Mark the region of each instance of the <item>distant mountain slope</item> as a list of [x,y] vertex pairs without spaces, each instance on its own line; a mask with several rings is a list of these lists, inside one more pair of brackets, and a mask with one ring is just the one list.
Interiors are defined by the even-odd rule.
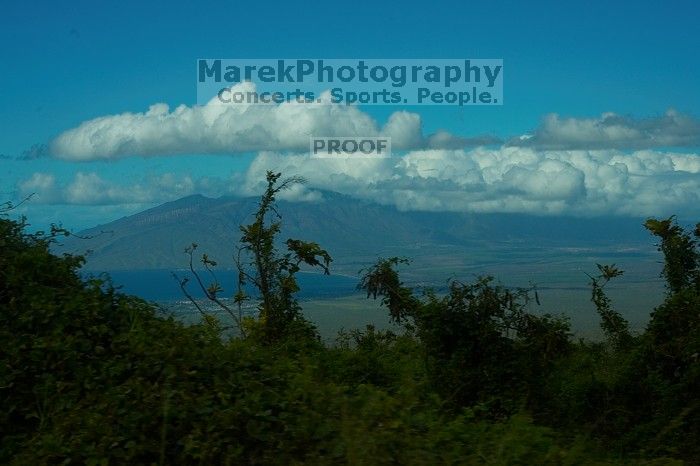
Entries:
[[[353,273],[377,256],[404,255],[416,259],[413,269],[417,274],[422,268],[448,275],[461,270],[471,270],[476,266],[506,260],[512,263],[536,258],[544,260],[555,252],[561,257],[590,247],[603,248],[598,251],[650,251],[652,242],[641,226],[641,219],[585,219],[554,217],[539,217],[511,214],[474,214],[439,212],[402,212],[392,207],[360,200],[333,192],[323,192],[323,202],[298,202],[280,201],[278,207],[283,223],[281,240],[291,237],[318,242],[332,254],[336,272]],[[250,222],[257,207],[257,198],[237,198],[225,197],[214,199],[195,194],[79,233],[90,239],[70,238],[60,247],[60,251],[83,253],[89,251],[86,268],[92,270],[155,269],[177,269],[187,266],[183,249],[194,241],[223,267],[232,267],[232,255],[239,238],[239,225]]]
[[[175,268],[185,266],[184,247],[195,241],[212,257],[217,257],[224,266],[232,265],[230,258],[240,235],[239,225],[250,222],[257,207],[257,198],[226,198],[212,199],[196,194],[78,233],[90,239],[70,238],[61,250],[81,253],[90,250],[87,268],[103,270],[160,268]],[[340,257],[379,253],[387,249],[409,249],[422,242],[438,241],[456,243],[457,239],[392,208],[357,200],[334,193],[324,193],[324,201],[317,203],[280,201],[278,209],[284,219],[281,240],[290,237],[316,241]]]

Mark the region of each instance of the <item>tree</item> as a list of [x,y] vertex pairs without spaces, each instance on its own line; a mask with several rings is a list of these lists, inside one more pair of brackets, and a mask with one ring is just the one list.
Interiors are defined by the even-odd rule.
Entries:
[[596,264],[601,274],[596,277],[588,275],[591,281],[592,294],[591,299],[595,306],[597,311],[601,318],[601,328],[608,339],[616,347],[621,347],[629,345],[631,338],[628,321],[623,318],[621,314],[613,309],[611,301],[604,291],[604,287],[614,278],[623,275],[623,271],[616,268],[614,264],[610,266],[606,265]]
[[403,323],[412,318],[417,307],[418,302],[412,293],[411,289],[403,285],[395,268],[401,264],[409,264],[409,260],[405,258],[393,257],[388,259],[378,259],[376,263],[366,269],[361,270],[361,279],[356,289],[366,291],[368,299],[370,295],[375,300],[378,296],[382,297],[382,304],[388,308],[391,320],[397,323]]
[[[268,171],[266,177],[267,187],[260,200],[259,207],[251,224],[241,226],[240,246],[236,250],[235,262],[238,273],[237,291],[232,300],[238,307],[238,313],[218,297],[222,289],[212,269],[218,264],[204,253],[200,261],[213,278],[211,285],[206,286],[193,265],[193,253],[198,245],[194,244],[185,251],[190,255],[190,270],[207,298],[229,313],[243,334],[258,327],[249,322],[245,324],[241,310],[243,303],[253,298],[258,298],[259,324],[263,340],[272,343],[298,331],[308,334],[313,333],[311,325],[302,318],[300,307],[294,295],[300,290],[295,277],[303,265],[322,268],[324,274],[330,274],[329,266],[332,261],[330,254],[314,242],[291,239],[286,240],[287,253],[280,253],[277,248],[276,240],[281,228],[281,217],[276,208],[276,195],[296,183],[305,183],[303,178],[293,177],[280,181],[281,174]],[[187,279],[177,279],[186,295],[206,317],[206,314],[186,290]],[[258,292],[259,296],[250,296],[246,291],[247,285],[252,285]]]
[[[458,406],[467,406],[477,403],[492,403],[493,414],[501,414],[501,410],[514,408],[520,400],[520,389],[540,376],[550,367],[550,362],[566,353],[569,345],[569,328],[566,320],[548,315],[538,316],[525,312],[529,297],[528,289],[511,290],[494,283],[492,277],[480,277],[473,283],[464,283],[452,279],[447,295],[439,296],[429,289],[421,300],[413,295],[413,290],[403,284],[396,269],[398,265],[409,263],[406,259],[394,258],[380,259],[365,271],[357,288],[366,291],[368,299],[380,297],[392,320],[415,330],[424,350],[426,367],[430,378],[437,392],[444,396],[448,403]],[[509,407],[503,406],[502,400],[518,400]]]
[[[659,220],[651,218],[646,221],[644,225],[651,233],[661,239],[658,249],[664,254],[664,268],[662,274],[666,277],[668,289],[672,293],[677,293],[691,285],[695,285],[696,289],[700,289],[700,256],[696,250],[697,240],[694,239],[676,223],[675,215],[663,220]],[[700,238],[700,223],[695,228],[695,236]]]

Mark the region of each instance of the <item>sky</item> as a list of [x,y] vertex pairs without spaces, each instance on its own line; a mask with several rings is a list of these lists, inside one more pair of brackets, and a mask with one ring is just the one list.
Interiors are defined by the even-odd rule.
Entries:
[[[695,221],[700,214],[700,61],[695,56],[700,45],[697,2],[514,2],[242,2],[220,1],[205,2],[113,2],[5,0],[0,17],[0,200],[18,202],[33,193],[33,197],[18,209],[35,227],[57,222],[75,230],[96,225],[187,195],[255,195],[267,168],[305,176],[309,184],[288,195],[311,202],[322,201],[322,190],[333,190],[410,210],[531,213],[535,215],[618,216],[678,215]],[[225,108],[197,104],[196,59],[213,57],[228,59],[289,58],[366,59],[504,59],[503,106],[414,105],[283,105],[269,107]],[[388,159],[314,161],[304,150],[310,134],[325,136],[391,136],[396,155]]]

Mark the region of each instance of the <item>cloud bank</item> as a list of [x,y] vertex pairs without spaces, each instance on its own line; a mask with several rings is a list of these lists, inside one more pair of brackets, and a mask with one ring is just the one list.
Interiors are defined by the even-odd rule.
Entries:
[[120,184],[106,180],[94,172],[77,172],[71,181],[64,183],[58,182],[53,174],[37,172],[17,185],[21,197],[34,193],[33,202],[45,204],[86,205],[113,205],[136,204],[149,205],[174,200],[178,198],[194,194],[202,194],[212,196],[219,196],[225,193],[228,180],[203,177],[195,180],[189,175],[179,176],[171,173],[149,177],[131,184]]
[[[190,107],[183,105],[171,110],[167,104],[154,104],[145,113],[126,113],[95,118],[61,134],[50,143],[49,152],[53,157],[74,161],[113,159],[131,156],[146,156],[192,154],[227,154],[263,151],[295,151],[308,150],[310,136],[392,136],[392,147],[398,149],[441,148],[467,147],[500,141],[494,137],[482,136],[474,138],[457,137],[445,132],[424,136],[422,132],[422,121],[418,114],[401,111],[392,114],[381,129],[375,120],[356,107],[336,104],[287,102],[279,105],[223,104],[212,99],[207,105]],[[247,81],[231,88],[241,92],[252,92],[256,87]],[[329,100],[329,93],[321,97]]]
[[[393,149],[400,150],[437,149],[460,149],[489,145],[498,145],[502,142],[495,136],[461,136],[442,131],[424,136],[420,114],[403,111],[394,112],[382,127],[371,117],[357,107],[329,103],[330,96],[327,92],[322,97],[327,103],[306,103],[290,102],[268,105],[240,103],[223,104],[213,99],[207,105],[190,107],[181,105],[174,109],[162,103],[152,105],[147,112],[103,116],[86,122],[57,136],[48,146],[36,145],[19,157],[29,159],[48,155],[65,160],[80,161],[114,159],[132,156],[151,156],[187,154],[229,154],[264,151],[307,151],[310,136],[391,136]],[[641,120],[608,112],[596,118],[564,118],[556,114],[547,115],[541,124],[530,134],[509,139],[506,145],[544,150],[604,150],[608,149],[631,150],[678,147],[700,147],[700,119],[670,110],[661,116]],[[233,86],[232,91],[255,92],[254,83],[246,82]]]
[[516,212],[536,214],[603,215],[641,216],[678,214],[700,216],[700,157],[694,154],[663,153],[645,150],[629,154],[618,151],[538,151],[527,148],[504,147],[496,149],[479,148],[472,150],[432,150],[414,151],[400,158],[377,160],[310,159],[307,155],[291,156],[264,152],[253,162],[247,174],[244,193],[258,192],[266,169],[273,169],[306,177],[311,186],[340,192],[409,210],[487,212]]
[[[49,155],[70,161],[108,160],[134,156],[259,152],[246,173],[227,178],[197,178],[187,175],[169,174],[141,179],[129,185],[115,183],[90,172],[78,172],[70,182],[59,183],[51,174],[39,172],[19,183],[18,190],[24,194],[36,192],[38,202],[49,204],[115,205],[124,204],[153,204],[192,194],[219,195],[258,195],[267,169],[305,176],[310,183],[285,194],[289,199],[322,201],[322,190],[331,190],[408,210],[485,212],[517,212],[544,215],[683,215],[700,217],[700,155],[670,152],[669,147],[700,147],[700,120],[671,110],[661,116],[641,120],[606,112],[598,118],[564,118],[552,113],[531,134],[511,139],[504,145],[493,136],[464,137],[441,131],[425,136],[420,114],[397,110],[382,126],[356,106],[291,102],[278,105],[221,104],[213,101],[203,106],[169,108],[166,104],[155,104],[146,112],[106,116],[90,120],[57,136],[47,147],[37,145],[23,155],[26,160]],[[309,136],[382,136],[391,136],[393,148],[403,155],[386,159],[312,159],[308,154]],[[236,91],[251,92],[256,88],[250,82],[235,86]]]
[[212,196],[227,195],[259,195],[266,170],[276,170],[288,175],[302,175],[309,183],[286,194],[291,199],[314,201],[323,200],[323,190],[335,191],[407,210],[480,212],[513,212],[547,215],[562,214],[584,216],[607,215],[642,216],[676,214],[695,217],[700,216],[700,155],[643,150],[627,153],[615,150],[581,151],[540,151],[529,148],[502,147],[452,150],[438,149],[412,151],[403,156],[380,159],[317,159],[305,154],[262,152],[254,160],[246,173],[227,178],[194,178],[169,174],[143,180],[132,185],[118,185],[104,180],[94,173],[78,173],[70,183],[59,185],[51,174],[37,173],[19,185],[21,193],[37,192],[37,202],[49,203],[86,204],[157,203],[196,193]]
[[635,119],[611,113],[606,113],[597,118],[562,118],[556,114],[551,114],[545,117],[540,127],[536,129],[532,135],[510,139],[509,145],[547,150],[608,149],[638,149],[668,147],[700,147],[700,121],[670,109],[663,116],[644,119]]

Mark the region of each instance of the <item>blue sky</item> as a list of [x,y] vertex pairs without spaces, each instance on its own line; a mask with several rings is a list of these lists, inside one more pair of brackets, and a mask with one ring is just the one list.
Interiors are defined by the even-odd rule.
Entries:
[[[420,115],[424,135],[441,130],[464,137],[488,134],[504,139],[537,131],[548,114],[556,113],[562,118],[595,119],[609,111],[628,119],[622,126],[638,129],[640,120],[662,118],[669,108],[683,116],[684,139],[665,148],[654,144],[572,147],[577,150],[651,150],[676,167],[688,165],[669,156],[669,151],[697,157],[697,139],[693,138],[700,106],[700,61],[694,58],[700,42],[696,21],[700,8],[696,2],[399,2],[186,2],[59,2],[5,1],[0,19],[0,59],[4,65],[0,78],[0,154],[4,154],[0,193],[14,201],[26,191],[19,187],[36,173],[54,176],[54,193],[71,183],[78,172],[98,175],[100,182],[128,189],[131,181],[147,184],[151,178],[168,174],[195,179],[252,172],[256,153],[208,155],[194,146],[189,155],[134,156],[105,161],[64,161],[54,153],[32,160],[13,160],[35,144],[49,144],[55,137],[96,117],[143,112],[156,103],[193,106],[196,101],[195,63],[197,58],[504,58],[506,105],[489,107],[414,106],[373,106],[360,109],[383,126],[392,113],[404,110]],[[62,219],[68,226],[87,227],[168,199],[145,196],[142,203],[115,196],[95,202],[71,202],[67,196],[37,198],[24,209],[37,225]],[[686,189],[695,189],[698,176],[693,167],[653,173],[660,181],[681,179]],[[547,207],[549,213],[568,213],[570,191],[565,190],[558,207]],[[423,208],[472,209],[443,202],[434,204],[416,201]],[[530,208],[529,201],[541,200],[539,194],[505,209]],[[678,199],[678,208],[692,214],[685,204],[694,201],[686,196]],[[565,156],[557,155],[559,162],[584,170]],[[571,213],[602,212],[574,205]],[[586,193],[596,188],[596,180],[584,180]],[[615,155],[604,154],[601,165],[610,165]],[[536,151],[552,149],[544,146],[525,149]],[[473,161],[481,156],[472,154],[464,157]],[[189,192],[185,187],[171,195]],[[654,131],[641,123],[642,131]]]

